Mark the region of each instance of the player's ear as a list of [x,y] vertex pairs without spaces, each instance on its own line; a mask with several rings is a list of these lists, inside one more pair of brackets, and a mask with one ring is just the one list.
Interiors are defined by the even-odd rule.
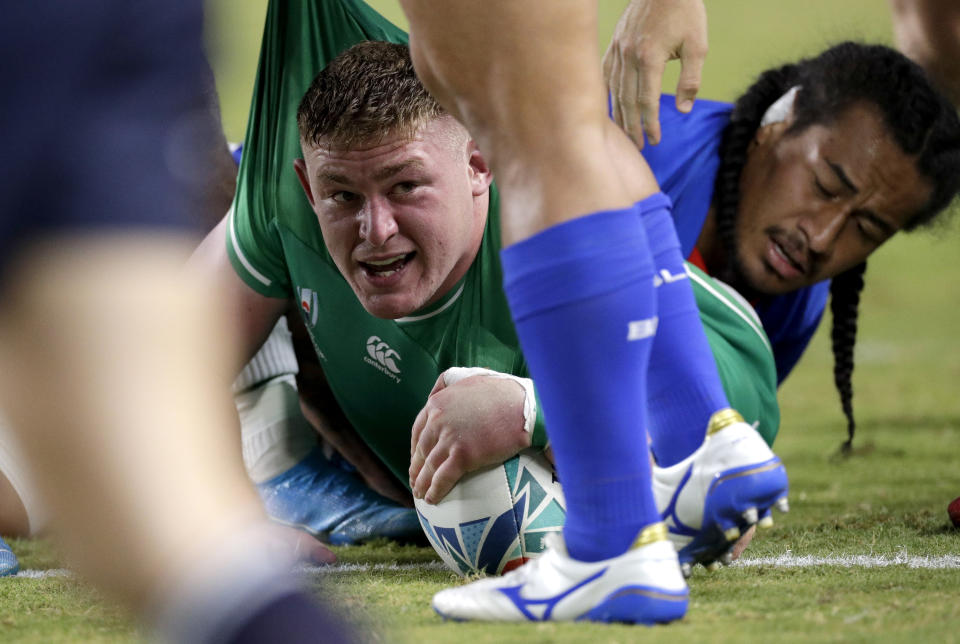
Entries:
[[478,149],[474,140],[470,139],[467,144],[468,162],[473,195],[478,196],[487,192],[492,181],[492,174],[486,161]]
[[792,110],[781,120],[764,124],[759,127],[755,133],[754,137],[749,146],[748,151],[759,145],[772,144],[780,140],[792,126],[795,120]]
[[310,204],[312,208],[315,206],[315,200],[310,185],[307,173],[307,168],[303,159],[294,159],[293,163],[296,174]]
[[775,144],[793,125],[795,121],[795,111],[794,107],[797,95],[801,90],[801,86],[795,85],[788,90],[767,108],[761,119],[759,127],[747,151],[749,151],[758,146],[769,144]]
[[748,147],[748,152],[752,151],[759,146],[771,145],[780,140],[784,134],[789,128],[790,124],[785,122],[779,122],[761,126],[757,130],[753,138]]

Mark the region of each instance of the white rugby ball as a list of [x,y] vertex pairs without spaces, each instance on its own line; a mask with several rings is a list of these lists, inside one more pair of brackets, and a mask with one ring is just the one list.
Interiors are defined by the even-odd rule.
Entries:
[[464,576],[480,571],[490,574],[501,574],[521,565],[543,552],[545,535],[562,530],[565,517],[565,504],[561,487],[555,476],[553,467],[540,450],[528,449],[503,463],[473,472],[462,478],[448,495],[435,506],[417,498],[415,505],[422,526],[431,544],[449,568]]

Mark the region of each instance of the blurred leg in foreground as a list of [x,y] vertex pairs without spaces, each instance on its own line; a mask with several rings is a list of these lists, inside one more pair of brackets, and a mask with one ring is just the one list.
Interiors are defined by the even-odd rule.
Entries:
[[244,473],[228,394],[221,385],[232,361],[228,321],[210,306],[212,284],[190,283],[181,268],[196,240],[189,226],[206,180],[201,151],[215,135],[202,97],[206,67],[201,46],[201,2],[94,1],[89,3],[54,2],[9,9],[0,28],[0,53],[6,61],[0,105],[0,132],[7,146],[0,163],[0,249],[3,304],[0,308],[0,400],[53,515],[51,524],[74,568],[159,627],[161,636],[180,642],[241,641],[316,641],[318,632],[337,642],[346,636],[290,578],[291,546],[268,525],[255,493]]

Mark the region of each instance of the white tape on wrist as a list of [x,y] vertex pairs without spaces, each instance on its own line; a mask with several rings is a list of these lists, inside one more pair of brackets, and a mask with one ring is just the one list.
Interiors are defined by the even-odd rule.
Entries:
[[522,386],[525,394],[523,407],[524,421],[524,429],[527,433],[532,434],[535,426],[537,409],[533,383],[532,379],[520,377],[480,367],[452,367],[443,372],[444,383],[449,386],[466,378],[474,376],[487,376],[511,380]]

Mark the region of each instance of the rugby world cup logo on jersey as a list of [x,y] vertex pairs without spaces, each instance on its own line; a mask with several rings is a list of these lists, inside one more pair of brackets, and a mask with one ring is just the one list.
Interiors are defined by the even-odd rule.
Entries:
[[318,318],[318,300],[316,292],[308,288],[297,287],[299,303],[305,322],[312,327],[316,325]]
[[[317,292],[310,289],[297,286],[296,290],[298,294],[298,300],[305,325],[311,328],[315,328],[318,320],[319,309]],[[318,345],[313,333],[308,333],[312,344],[319,358],[326,361],[327,357]]]
[[397,363],[401,360],[400,355],[378,336],[371,336],[367,339],[366,346],[367,356],[364,356],[364,361],[395,381],[396,383],[400,382],[399,374],[402,373]]

